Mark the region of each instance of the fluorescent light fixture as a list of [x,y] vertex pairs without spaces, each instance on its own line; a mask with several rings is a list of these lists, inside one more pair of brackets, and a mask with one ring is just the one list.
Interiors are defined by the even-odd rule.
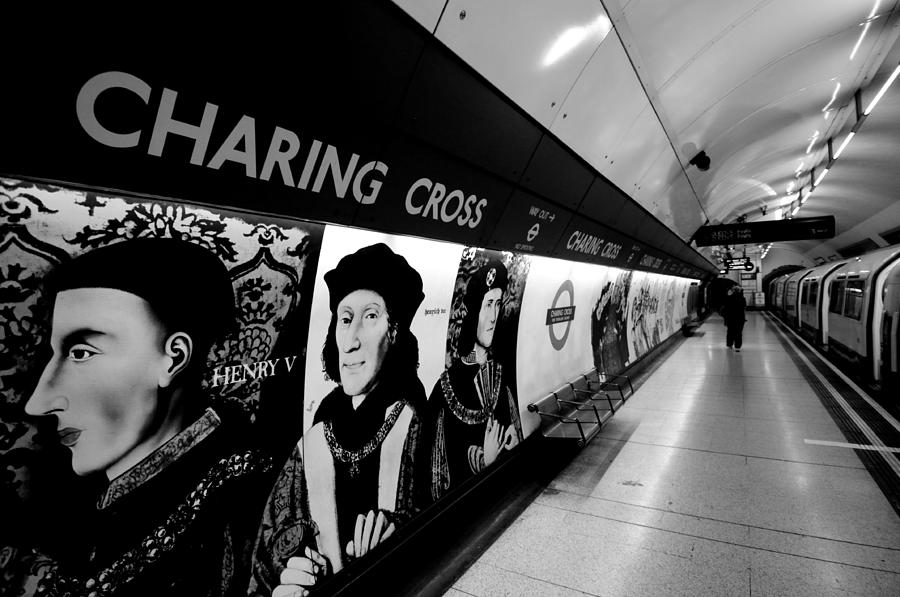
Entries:
[[898,64],[890,76],[886,81],[878,93],[864,110],[863,115],[869,115],[875,106],[900,73],[900,64]]
[[873,8],[868,17],[868,19],[872,19],[875,15],[880,3],[880,0],[875,0],[875,2]]
[[808,192],[805,196],[801,191],[799,194],[800,205],[802,205],[807,201],[809,197],[809,193]]
[[820,183],[825,176],[829,171],[829,169],[825,167],[816,179],[814,183],[814,186],[819,186]]
[[837,159],[841,154],[850,141],[855,135],[855,132],[851,131],[844,140],[834,154],[833,159]]
[[853,60],[871,24],[871,20],[867,20],[863,25],[863,29],[850,55],[850,60]]
[[546,52],[542,61],[542,66],[549,67],[573,51],[576,47],[592,38],[596,38],[597,43],[602,42],[612,28],[612,23],[606,15],[602,14],[588,25],[571,27],[562,32],[554,41]]
[[800,207],[799,203],[797,206],[795,206],[791,212],[791,216],[792,216],[796,215],[800,208]]

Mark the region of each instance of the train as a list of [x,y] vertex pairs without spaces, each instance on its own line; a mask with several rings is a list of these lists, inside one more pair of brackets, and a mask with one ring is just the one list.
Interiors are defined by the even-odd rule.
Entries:
[[900,387],[900,272],[900,245],[894,245],[859,256],[831,262],[785,274],[770,281],[767,296],[768,308],[806,339],[834,358],[858,371],[864,380],[884,388]]

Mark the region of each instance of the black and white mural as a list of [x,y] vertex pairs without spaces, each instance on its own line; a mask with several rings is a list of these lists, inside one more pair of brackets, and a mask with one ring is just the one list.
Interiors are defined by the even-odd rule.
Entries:
[[685,314],[689,280],[185,203],[81,190],[0,178],[0,512],[0,593],[7,595],[305,595],[333,576],[354,574],[354,564],[390,542],[425,509],[469,484],[515,450],[540,424],[526,406],[589,368],[616,374],[675,332]]

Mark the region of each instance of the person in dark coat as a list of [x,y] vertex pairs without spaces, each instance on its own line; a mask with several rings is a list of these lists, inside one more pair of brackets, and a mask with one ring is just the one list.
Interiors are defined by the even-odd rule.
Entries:
[[285,464],[266,507],[255,549],[249,595],[303,595],[327,576],[338,571],[389,538],[418,511],[420,490],[417,486],[418,459],[422,450],[421,413],[425,399],[424,387],[418,377],[418,342],[409,327],[424,297],[421,275],[402,257],[380,242],[342,258],[336,268],[324,274],[332,315],[322,355],[326,377],[338,384],[320,403],[312,425]]
[[[245,591],[254,522],[249,514],[258,479],[268,468],[268,457],[242,443],[246,435],[210,408],[199,384],[206,372],[206,357],[213,343],[235,325],[234,295],[227,269],[217,257],[201,246],[184,241],[154,238],[125,240],[84,254],[58,267],[48,278],[53,307],[50,347],[53,352],[24,408],[29,415],[56,418],[59,441],[71,451],[73,472],[104,479],[94,512],[88,512],[90,535],[70,538],[79,547],[49,567],[36,591],[40,595],[138,596],[143,595],[236,595]],[[229,506],[242,500],[248,510],[239,513]]]
[[447,491],[491,465],[503,452],[516,446],[523,438],[517,401],[510,389],[501,364],[494,357],[491,348],[500,316],[503,295],[507,288],[508,276],[505,266],[500,261],[490,261],[473,274],[467,284],[463,302],[466,310],[457,345],[458,358],[442,374],[432,390],[428,403],[427,428],[431,449],[431,498],[436,500],[442,497]]
[[723,309],[723,318],[727,329],[726,340],[726,345],[730,349],[734,346],[735,351],[740,352],[742,345],[742,332],[746,319],[745,315],[746,303],[743,293],[740,288],[736,286],[732,286],[728,291]]

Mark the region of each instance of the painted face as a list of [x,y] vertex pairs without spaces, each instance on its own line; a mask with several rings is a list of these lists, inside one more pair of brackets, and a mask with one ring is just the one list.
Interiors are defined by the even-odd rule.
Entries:
[[79,288],[60,292],[56,297],[50,342],[53,354],[25,408],[30,415],[56,415],[58,422],[57,430],[61,443],[71,449],[73,470],[80,475],[106,470],[127,455],[142,442],[157,405],[157,393],[160,374],[165,372],[164,331],[144,299],[124,291],[101,288]]
[[338,303],[336,314],[335,338],[339,355],[339,367],[341,384],[345,393],[350,396],[356,396],[367,393],[378,383],[380,371],[387,353],[391,345],[388,316],[384,299],[374,291],[360,289],[350,293]]
[[483,298],[478,320],[477,334],[476,336],[478,344],[485,348],[490,348],[493,338],[502,298],[502,290],[498,287],[487,292]]

